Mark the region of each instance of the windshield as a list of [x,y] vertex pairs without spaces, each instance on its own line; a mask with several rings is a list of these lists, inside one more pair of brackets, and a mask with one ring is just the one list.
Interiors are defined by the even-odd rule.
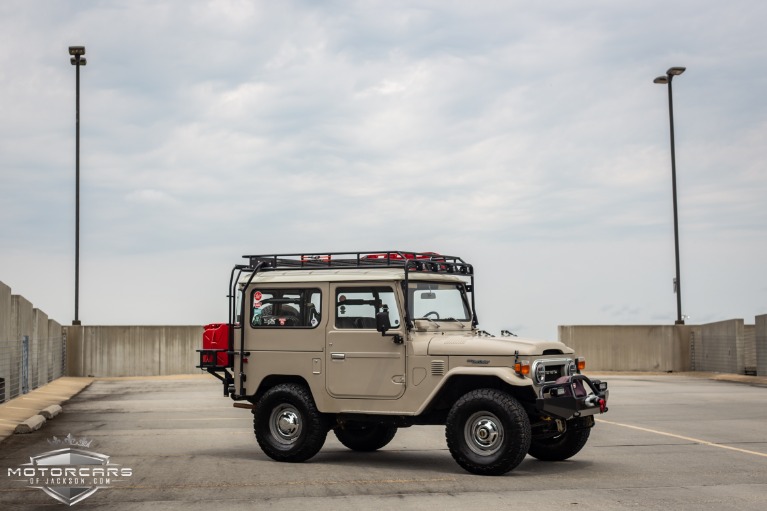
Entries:
[[411,282],[409,284],[409,311],[412,319],[424,319],[450,321],[469,321],[471,316],[464,289],[464,285],[460,283]]

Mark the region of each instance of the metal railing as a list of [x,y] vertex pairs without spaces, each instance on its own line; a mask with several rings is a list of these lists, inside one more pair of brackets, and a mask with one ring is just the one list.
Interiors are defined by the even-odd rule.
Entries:
[[28,336],[24,336],[17,340],[0,340],[0,403],[3,403],[48,383],[64,375],[66,368],[66,338],[58,337],[43,339],[32,339]]

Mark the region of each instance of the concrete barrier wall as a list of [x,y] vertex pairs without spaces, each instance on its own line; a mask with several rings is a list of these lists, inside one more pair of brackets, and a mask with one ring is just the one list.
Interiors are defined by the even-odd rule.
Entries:
[[[42,386],[63,374],[63,330],[60,324],[50,319],[46,313],[33,307],[32,303],[24,297],[12,294],[10,287],[0,281],[0,402],[10,399],[24,392]],[[22,379],[23,373],[22,369],[24,362],[23,349],[25,337],[27,349],[26,368],[26,379]]]
[[631,326],[559,326],[559,339],[587,359],[587,368],[593,370],[636,371],[699,371],[738,374],[767,374],[767,315],[757,316],[755,325],[744,325],[744,320],[736,319],[711,323],[703,325]]
[[757,376],[767,376],[767,314],[755,317],[755,338],[757,365]]
[[196,349],[200,348],[203,330],[202,326],[67,326],[67,374],[71,376],[115,377],[122,376],[145,376],[200,373],[194,366],[198,363]]
[[736,374],[745,374],[744,331],[744,319],[729,320],[706,324],[701,326],[701,335],[695,339],[694,351],[695,355],[695,370],[699,371],[718,372]]
[[[695,370],[744,374],[744,343],[746,338],[743,320],[731,320],[705,325],[563,326],[559,326],[559,340],[576,350],[577,355],[587,357],[587,370],[678,372]],[[195,367],[198,361],[196,351],[201,345],[202,326],[81,326],[67,328],[67,360],[68,374],[72,376],[142,376],[198,373]],[[758,317],[754,332],[757,359],[764,373],[767,368],[767,315]]]
[[658,371],[662,372],[691,370],[690,357],[690,337],[696,327],[680,325],[627,325],[623,326],[579,325],[577,326],[559,326],[559,340],[575,350],[577,355],[586,358],[587,370],[640,371]]

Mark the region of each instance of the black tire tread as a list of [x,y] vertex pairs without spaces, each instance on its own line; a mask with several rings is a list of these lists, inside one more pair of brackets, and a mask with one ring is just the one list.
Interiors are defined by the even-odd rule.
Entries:
[[[318,453],[326,440],[328,429],[326,422],[323,416],[317,409],[309,389],[302,385],[294,383],[285,383],[274,386],[263,395],[255,405],[254,410],[254,432],[258,443],[264,453],[271,458],[277,461],[294,463],[306,461]],[[271,435],[268,422],[273,407],[286,402],[295,405],[303,415],[304,422],[302,435],[297,443],[289,449],[281,447],[270,441]]]
[[389,444],[396,434],[398,428],[395,426],[390,426],[382,424],[374,424],[364,425],[365,429],[361,431],[356,430],[356,424],[351,424],[349,428],[345,428],[341,425],[334,430],[335,435],[341,444],[352,450],[362,452],[370,452],[375,451]]
[[[502,475],[512,470],[520,464],[527,454],[531,440],[531,428],[528,416],[519,402],[506,392],[496,389],[486,388],[469,391],[455,403],[449,412],[446,424],[446,438],[449,450],[457,463],[468,472],[480,475]],[[469,452],[464,443],[464,421],[475,411],[481,410],[491,411],[502,420],[508,420],[504,427],[506,447],[486,460]]]
[[562,461],[570,458],[579,452],[586,444],[590,435],[590,429],[580,429],[576,430],[569,430],[557,437],[537,440],[533,438],[528,453],[533,457],[542,461]]

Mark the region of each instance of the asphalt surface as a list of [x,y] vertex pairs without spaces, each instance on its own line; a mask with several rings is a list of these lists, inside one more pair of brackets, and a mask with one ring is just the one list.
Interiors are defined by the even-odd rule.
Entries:
[[400,430],[392,443],[377,453],[358,453],[347,450],[330,434],[323,450],[308,463],[284,464],[272,461],[261,452],[253,437],[251,412],[233,407],[230,400],[221,396],[221,384],[209,376],[154,379],[98,379],[63,406],[64,412],[34,433],[9,437],[0,443],[0,510],[55,509],[65,506],[25,481],[7,474],[36,456],[55,449],[47,440],[68,436],[93,440],[88,449],[111,457],[110,462],[132,470],[132,475],[115,482],[74,506],[83,509],[155,510],[261,509],[362,510],[468,509],[603,510],[623,509],[662,510],[767,510],[767,386],[719,381],[687,375],[608,375],[611,391],[609,412],[599,418],[586,449],[567,462],[546,463],[527,457],[517,469],[501,477],[483,477],[465,473],[453,460],[445,444],[443,427],[414,427]]

